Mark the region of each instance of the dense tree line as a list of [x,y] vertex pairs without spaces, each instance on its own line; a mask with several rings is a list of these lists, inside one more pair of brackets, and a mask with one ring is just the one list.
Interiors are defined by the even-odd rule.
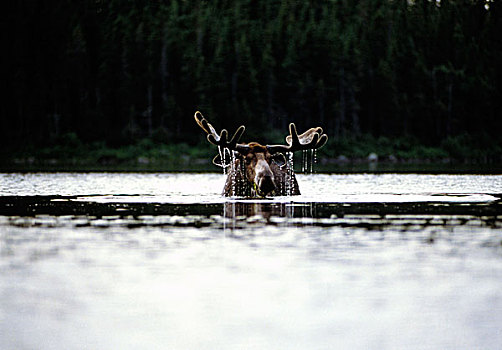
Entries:
[[35,1],[19,0],[3,6],[3,102],[1,106],[0,137],[8,146],[45,145],[71,132],[85,142],[104,140],[111,146],[149,137],[166,142],[197,141],[201,136],[193,120],[194,110],[201,110],[215,125],[232,128],[243,122],[253,137],[275,129],[286,132],[288,123],[293,120],[302,128],[320,124],[334,137],[411,135],[424,144],[435,145],[450,136],[469,134],[484,142],[500,142],[502,95],[502,3],[498,1],[472,0],[358,0],[305,1],[289,0],[186,0],[156,1],[151,0]]

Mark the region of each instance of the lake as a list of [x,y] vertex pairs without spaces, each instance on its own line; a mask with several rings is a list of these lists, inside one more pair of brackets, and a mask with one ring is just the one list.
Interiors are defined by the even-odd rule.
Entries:
[[40,173],[0,173],[0,349],[417,349],[500,349],[502,338],[502,175],[380,174],[321,174],[297,175],[302,196],[256,199],[222,198],[224,175],[205,173]]

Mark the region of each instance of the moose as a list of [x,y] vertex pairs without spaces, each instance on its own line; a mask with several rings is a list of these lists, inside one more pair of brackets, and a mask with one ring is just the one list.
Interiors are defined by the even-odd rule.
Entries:
[[215,164],[229,169],[223,192],[223,196],[254,197],[300,195],[299,187],[292,167],[288,162],[284,154],[291,154],[296,151],[313,150],[320,148],[326,143],[328,138],[321,127],[311,128],[299,136],[294,122],[289,125],[289,134],[286,138],[286,145],[262,145],[256,142],[244,143],[238,143],[245,130],[245,125],[240,125],[230,139],[228,132],[225,128],[218,134],[213,126],[197,111],[194,116],[197,123],[207,134],[207,140],[218,147],[220,153],[212,160]]

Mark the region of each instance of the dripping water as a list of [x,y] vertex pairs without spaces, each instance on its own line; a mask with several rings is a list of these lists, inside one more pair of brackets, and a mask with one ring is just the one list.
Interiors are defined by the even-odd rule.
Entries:
[[226,158],[226,154],[228,149],[227,148],[223,148],[223,154],[221,158],[222,158],[223,172],[224,175],[227,175]]
[[316,152],[317,152],[315,148],[313,151],[313,164],[317,164],[317,156]]
[[313,174],[313,167],[315,160],[315,155],[314,157],[315,151],[316,150],[312,149],[310,151],[310,174]]
[[302,173],[305,173],[306,171],[306,161],[307,163],[306,154],[306,150],[303,150],[302,153]]
[[305,174],[313,174],[314,172],[314,165],[316,162],[316,150],[310,149],[312,150],[303,150],[302,153],[302,172]]
[[232,150],[231,155],[230,164],[230,168],[232,179],[231,178],[232,186],[232,196],[236,196],[236,192],[237,186],[236,182],[237,174],[237,170],[235,162],[235,154]]
[[220,147],[222,146],[218,146],[218,151],[220,158],[221,162],[221,166],[223,170],[223,174],[226,175],[225,158],[225,150],[227,149]]
[[287,196],[291,196],[293,191],[293,169],[294,163],[293,165],[294,160],[294,156],[293,152],[288,152],[287,166],[286,185],[286,194]]

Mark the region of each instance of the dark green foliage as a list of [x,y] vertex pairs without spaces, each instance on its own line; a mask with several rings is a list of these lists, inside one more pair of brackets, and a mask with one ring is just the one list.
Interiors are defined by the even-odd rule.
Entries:
[[[501,149],[502,65],[502,3],[498,1],[465,0],[461,1],[398,0],[322,1],[261,0],[209,1],[42,1],[17,1],[4,11],[3,80],[5,99],[1,106],[0,139],[9,148],[51,146],[80,149],[97,141],[113,147],[132,144],[141,149],[137,155],[152,151],[161,144],[198,143],[203,137],[193,120],[194,111],[201,110],[216,127],[236,128],[241,123],[248,127],[246,138],[266,142],[280,142],[278,135],[286,135],[288,122],[296,122],[300,129],[321,124],[332,139],[325,154],[367,155],[364,138],[374,141],[366,144],[384,148],[384,153],[401,156],[432,152],[433,147],[441,146],[456,158],[477,157],[489,150],[488,159],[496,158]],[[142,138],[149,138],[153,144],[137,146]],[[393,142],[396,137],[408,144]],[[475,144],[476,153],[469,145]]]

